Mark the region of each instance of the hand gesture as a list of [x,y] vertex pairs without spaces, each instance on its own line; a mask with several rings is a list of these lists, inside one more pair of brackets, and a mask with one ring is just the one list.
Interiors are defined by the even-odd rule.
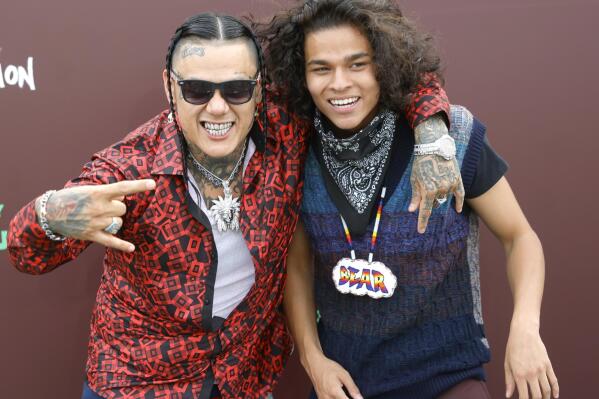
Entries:
[[439,200],[445,199],[453,193],[456,199],[456,211],[461,213],[463,205],[465,193],[458,164],[455,159],[447,160],[437,155],[419,155],[414,158],[411,180],[412,192],[412,197],[408,211],[413,212],[419,208],[418,229],[419,234],[425,232],[432,209],[440,204]]
[[[452,193],[455,195],[457,213],[462,211],[465,193],[459,166],[456,159],[447,160],[440,155],[415,155],[410,179],[412,191],[412,198],[408,211],[413,212],[419,209],[418,228],[418,233],[424,233],[433,208],[445,202]],[[415,139],[417,144],[423,144],[432,143],[449,133],[443,117],[437,113],[416,126],[414,130]]]
[[[155,189],[155,182],[151,179],[141,180],[123,181],[110,184],[81,186],[66,188],[58,191],[51,195],[46,206],[46,217],[50,228],[54,233],[67,237],[95,242],[108,247],[127,252],[133,252],[135,248],[133,244],[118,238],[114,235],[123,224],[122,217],[126,214],[127,210],[124,200],[125,196]],[[36,203],[36,210],[39,216],[40,199]]]

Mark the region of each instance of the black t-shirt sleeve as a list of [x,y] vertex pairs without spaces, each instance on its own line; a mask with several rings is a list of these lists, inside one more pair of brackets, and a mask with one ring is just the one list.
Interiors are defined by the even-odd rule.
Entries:
[[504,176],[508,169],[508,165],[504,159],[492,148],[485,134],[483,141],[483,144],[481,148],[476,169],[474,173],[474,177],[469,187],[465,187],[465,198],[474,198],[483,194],[495,185],[503,175]]
[[478,119],[474,118],[472,130],[461,169],[466,198],[474,198],[483,194],[495,185],[500,178],[507,172],[508,164],[493,149],[489,143],[486,134],[486,128]]

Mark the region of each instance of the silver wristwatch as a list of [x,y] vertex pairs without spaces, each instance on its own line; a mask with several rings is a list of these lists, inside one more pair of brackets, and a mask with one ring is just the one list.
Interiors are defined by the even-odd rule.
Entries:
[[446,134],[438,138],[435,142],[424,144],[416,144],[414,147],[414,155],[438,155],[442,157],[447,160],[453,160],[456,154],[456,148],[454,139],[450,135]]

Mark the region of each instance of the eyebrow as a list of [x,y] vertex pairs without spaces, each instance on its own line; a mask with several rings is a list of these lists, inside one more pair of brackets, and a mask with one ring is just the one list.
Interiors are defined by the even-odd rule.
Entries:
[[[173,69],[171,69],[171,74],[176,77],[176,79],[181,81],[184,80],[202,80],[202,79],[191,77],[184,79]],[[256,80],[258,79],[260,75],[260,71],[257,71],[253,76],[251,75],[248,76],[248,80]],[[237,75],[241,75],[246,76],[246,74],[242,72],[236,72],[233,74]],[[234,80],[240,80],[238,79],[231,79]]]
[[179,80],[183,80],[180,75],[176,72],[175,71],[174,69],[171,69],[171,74],[177,78]]
[[[370,54],[366,52],[360,52],[358,53],[352,54],[345,57],[344,56],[344,61],[347,62],[356,61],[354,60],[359,59],[365,57],[370,57]],[[319,59],[314,59],[316,60],[311,60],[306,64],[309,65],[314,65],[312,64],[321,65],[325,65],[329,63],[325,60]]]

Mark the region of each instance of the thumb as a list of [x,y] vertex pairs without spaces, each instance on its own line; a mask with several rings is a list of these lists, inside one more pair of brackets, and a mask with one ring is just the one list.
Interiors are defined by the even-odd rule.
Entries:
[[349,374],[349,373],[345,372],[347,373],[342,373],[342,375],[340,375],[340,379],[348,393],[349,393],[352,399],[363,399],[363,398],[358,388]]

